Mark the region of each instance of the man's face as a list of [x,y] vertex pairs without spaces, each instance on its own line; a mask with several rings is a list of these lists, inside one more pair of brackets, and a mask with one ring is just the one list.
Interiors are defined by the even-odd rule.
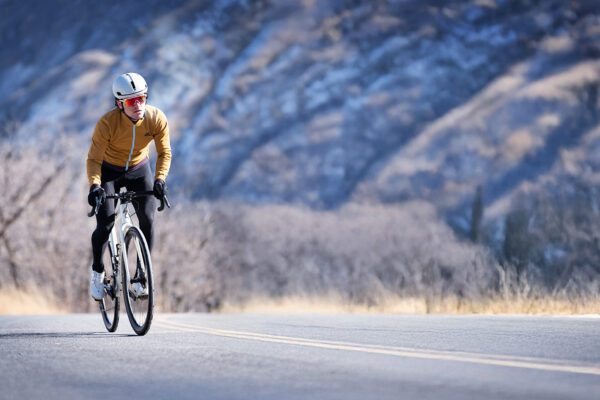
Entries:
[[143,116],[145,112],[145,108],[146,102],[142,101],[135,100],[134,105],[128,105],[123,102],[119,102],[119,107],[124,110],[125,114],[130,118],[135,121],[140,120]]

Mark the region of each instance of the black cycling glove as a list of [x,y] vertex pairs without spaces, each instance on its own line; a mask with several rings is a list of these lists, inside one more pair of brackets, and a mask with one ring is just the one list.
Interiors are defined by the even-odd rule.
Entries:
[[93,186],[90,190],[89,194],[88,195],[88,202],[90,206],[95,207],[97,198],[100,202],[100,204],[104,203],[106,196],[105,192],[103,188],[98,186]]
[[168,193],[168,192],[166,184],[163,180],[159,179],[155,180],[153,189],[154,195],[157,199],[163,199],[165,195],[166,197]]

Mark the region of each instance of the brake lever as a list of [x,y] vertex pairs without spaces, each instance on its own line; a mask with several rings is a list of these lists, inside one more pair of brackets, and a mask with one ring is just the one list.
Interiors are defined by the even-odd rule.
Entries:
[[161,203],[161,204],[158,209],[159,212],[164,210],[164,209],[165,203],[168,208],[171,208],[171,206],[169,202],[168,197],[165,195],[160,199]]
[[89,218],[97,214],[100,204],[99,200],[96,200],[96,204],[94,208],[87,214]]

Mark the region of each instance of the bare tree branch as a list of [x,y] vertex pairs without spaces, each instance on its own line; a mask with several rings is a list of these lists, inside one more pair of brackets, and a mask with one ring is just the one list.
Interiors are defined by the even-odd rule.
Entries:
[[66,163],[62,162],[54,171],[51,175],[48,176],[35,192],[30,195],[29,198],[22,202],[20,202],[20,206],[14,214],[8,219],[3,221],[3,225],[0,231],[0,238],[4,238],[6,233],[7,229],[19,219],[27,207],[34,202],[43,195],[46,190],[64,168]]

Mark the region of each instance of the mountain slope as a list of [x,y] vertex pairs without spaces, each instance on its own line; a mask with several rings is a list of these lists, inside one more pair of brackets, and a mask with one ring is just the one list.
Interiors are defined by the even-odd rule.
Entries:
[[174,189],[195,197],[239,199],[245,202],[297,202],[320,208],[335,207],[351,199],[388,202],[423,197],[443,210],[461,213],[479,185],[483,185],[487,205],[506,204],[508,196],[525,183],[561,172],[562,154],[578,154],[577,168],[594,167],[588,148],[597,141],[589,133],[597,123],[598,44],[600,4],[593,1],[360,1],[356,2],[182,1],[168,2],[150,1],[145,8],[121,2],[39,2],[25,8],[17,1],[0,2],[0,28],[1,36],[0,115],[6,134],[32,138],[37,131],[61,131],[78,136],[84,148],[98,117],[111,107],[110,83],[120,72],[134,70],[143,74],[150,83],[150,102],[162,108],[169,118],[173,134],[174,160],[170,181]]

